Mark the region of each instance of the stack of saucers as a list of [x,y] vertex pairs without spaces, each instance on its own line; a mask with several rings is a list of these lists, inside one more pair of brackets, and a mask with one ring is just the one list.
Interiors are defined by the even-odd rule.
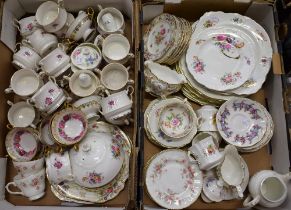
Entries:
[[226,102],[220,107],[218,112],[216,116],[216,121],[218,130],[223,139],[228,143],[236,146],[239,151],[244,152],[253,152],[258,150],[264,146],[268,144],[273,134],[274,126],[271,115],[268,112],[263,106],[256,102],[252,100],[245,98],[235,98]]
[[219,105],[223,101],[227,100],[235,96],[246,96],[257,92],[262,86],[270,69],[272,57],[272,49],[269,37],[265,30],[260,25],[250,18],[234,13],[212,12],[205,13],[192,27],[193,33],[185,57],[182,57],[176,67],[178,71],[184,73],[188,80],[188,83],[183,90],[184,94],[192,100],[204,103],[211,103]]
[[190,143],[197,132],[198,121],[195,113],[190,103],[178,97],[174,97],[172,98],[164,99],[160,100],[156,99],[150,103],[145,112],[145,116],[144,121],[145,129],[148,137],[151,141],[159,146],[167,148],[179,148],[184,146]]
[[164,13],[153,20],[148,27],[146,32],[144,36],[144,44],[145,56],[144,54],[146,60],[152,60],[158,63],[162,63],[171,65],[178,61],[181,56],[186,50],[192,33],[191,26],[189,22],[182,18],[176,17],[172,15]]

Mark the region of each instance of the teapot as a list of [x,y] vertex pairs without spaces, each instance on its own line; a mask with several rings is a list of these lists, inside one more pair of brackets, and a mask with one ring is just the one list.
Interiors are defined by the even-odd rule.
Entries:
[[183,84],[187,82],[185,76],[181,74],[179,74],[175,71],[170,69],[169,67],[158,64],[151,61],[146,61],[145,64],[145,76],[146,86],[145,90],[151,94],[155,96],[165,97],[180,90]]
[[250,180],[248,187],[250,193],[242,204],[246,207],[252,207],[258,204],[264,207],[273,208],[280,206],[287,198],[287,188],[286,184],[291,178],[291,174],[290,172],[284,175],[278,174],[277,172],[270,170],[262,170],[255,174]]

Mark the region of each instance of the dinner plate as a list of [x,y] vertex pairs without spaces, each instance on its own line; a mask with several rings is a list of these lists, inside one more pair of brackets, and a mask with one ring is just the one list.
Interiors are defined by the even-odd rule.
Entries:
[[125,187],[125,183],[129,176],[129,170],[130,158],[132,146],[131,141],[128,137],[119,127],[108,124],[109,123],[92,121],[89,125],[89,128],[101,133],[108,133],[118,140],[120,144],[123,148],[125,152],[124,164],[119,174],[108,184],[102,187],[95,188],[91,189],[82,187],[78,185],[72,181],[63,182],[57,185],[53,184],[52,185],[56,192],[60,193],[67,198],[72,199],[95,203],[103,203],[116,197]]
[[261,141],[267,129],[268,120],[261,106],[256,102],[246,98],[235,98],[237,99],[230,100],[226,102],[220,107],[216,116],[216,121],[218,130],[223,139],[230,144],[239,147],[249,147]]
[[[144,113],[145,127],[148,138],[156,144],[163,147],[168,148],[178,148],[183,147],[190,143],[197,132],[197,124],[192,128],[190,133],[184,137],[180,138],[174,139],[165,135],[161,130],[159,127],[159,116],[162,109],[164,107],[168,104],[174,103],[177,102],[183,102],[183,99],[179,97],[172,97],[174,98],[170,98],[163,100],[159,100],[157,99],[151,102]],[[197,118],[195,113],[193,109],[194,117],[194,122],[197,122]],[[189,102],[185,102],[190,106],[191,106]]]
[[181,209],[185,208],[189,206],[196,201],[200,194],[202,189],[202,174],[197,163],[195,162],[190,162],[190,161],[186,152],[182,150],[172,149],[168,149],[170,150],[165,150],[159,153],[150,160],[147,164],[145,171],[145,180],[147,191],[152,199],[158,204],[163,207],[169,209]]

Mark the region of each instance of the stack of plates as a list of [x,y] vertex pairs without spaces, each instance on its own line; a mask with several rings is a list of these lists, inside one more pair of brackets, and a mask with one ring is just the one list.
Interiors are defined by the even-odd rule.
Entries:
[[271,66],[272,50],[270,40],[265,30],[258,24],[250,18],[235,13],[209,12],[203,15],[197,22],[193,24],[193,31],[187,52],[176,65],[176,69],[187,77],[188,83],[183,89],[183,93],[192,100],[202,104],[211,103],[215,105],[219,105],[224,101],[228,100],[235,96],[245,96],[255,93],[262,87]]
[[152,60],[158,63],[162,63],[170,65],[176,63],[181,56],[186,50],[192,33],[191,24],[183,18],[176,17],[172,15],[164,13],[153,20],[148,27],[144,36],[144,48],[145,54],[144,56],[146,60]]
[[220,107],[216,117],[217,128],[220,134],[225,141],[230,144],[236,146],[239,151],[244,152],[253,152],[258,150],[264,146],[268,144],[273,134],[274,126],[271,115],[268,112],[262,105],[252,100],[245,98],[235,98],[226,102]]

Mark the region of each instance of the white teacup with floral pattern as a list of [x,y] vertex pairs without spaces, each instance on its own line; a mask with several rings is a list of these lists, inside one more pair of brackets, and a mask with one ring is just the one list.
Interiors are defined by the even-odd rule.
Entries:
[[20,45],[20,48],[17,52],[17,50],[15,50],[12,63],[17,69],[21,69],[25,68],[30,69],[37,70],[37,65],[41,58],[38,54],[38,53],[33,50],[32,48],[18,44],[15,45]]
[[51,153],[46,159],[46,167],[48,178],[50,181],[51,182],[57,184],[63,181],[68,180],[73,180],[73,176],[70,161],[69,154],[67,151],[63,153]]
[[198,163],[201,170],[208,170],[220,164],[223,159],[223,156],[219,151],[214,141],[212,136],[210,136],[192,145],[188,150],[189,158],[190,156],[190,159],[192,154]]
[[13,25],[19,30],[21,36],[24,37],[25,37],[31,34],[37,29],[40,27],[37,22],[35,16],[28,16],[30,17],[23,18],[20,20],[14,19]]
[[[45,192],[45,169],[42,169],[36,173],[26,177],[22,178],[20,174],[14,177],[13,182],[9,182],[5,187],[7,191],[11,194],[18,195],[22,195],[26,197],[30,200],[36,200],[44,196]],[[21,190],[19,191],[14,191],[10,190],[10,189],[11,184],[12,185],[19,188]]]
[[44,167],[44,158],[41,158],[36,160],[24,162],[13,161],[13,164],[19,175],[20,173],[21,177],[26,177],[32,174],[34,174],[39,171]]

